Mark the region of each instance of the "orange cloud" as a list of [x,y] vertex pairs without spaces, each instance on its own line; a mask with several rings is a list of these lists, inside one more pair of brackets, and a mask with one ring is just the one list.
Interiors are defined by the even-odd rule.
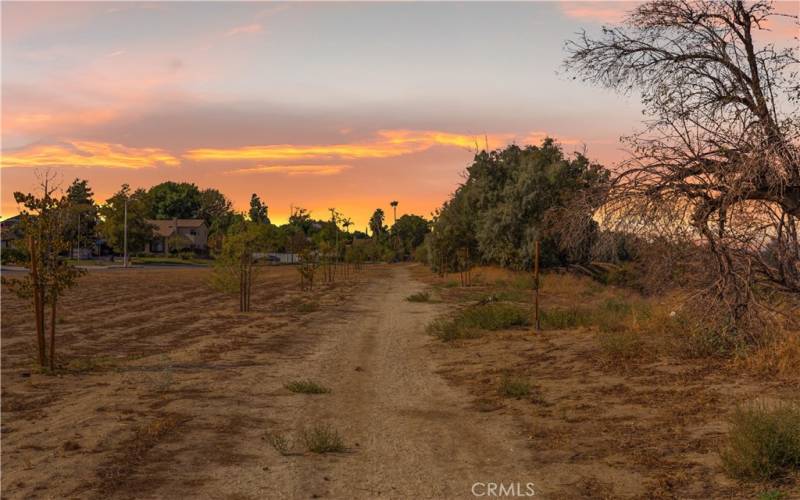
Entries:
[[205,148],[189,150],[185,155],[189,159],[201,161],[208,160],[234,161],[238,160],[269,161],[304,160],[314,159],[322,161],[336,159],[390,158],[424,151],[436,146],[457,147],[471,150],[484,147],[484,142],[488,142],[490,148],[500,146],[513,138],[513,134],[495,134],[484,136],[477,136],[435,131],[379,130],[376,139],[350,144],[308,145],[293,145],[289,144],[254,146],[221,149]]
[[351,165],[341,164],[298,164],[294,165],[260,165],[256,167],[238,169],[225,172],[231,174],[248,174],[271,173],[283,173],[290,176],[299,175],[320,175],[325,176],[338,174],[353,167]]
[[84,167],[137,169],[154,167],[158,165],[173,166],[179,165],[179,160],[164,150],[156,148],[139,148],[127,147],[123,145],[88,141],[65,141],[58,144],[48,145],[36,145],[17,151],[9,153],[3,153],[0,159],[0,166],[4,168],[39,167]]

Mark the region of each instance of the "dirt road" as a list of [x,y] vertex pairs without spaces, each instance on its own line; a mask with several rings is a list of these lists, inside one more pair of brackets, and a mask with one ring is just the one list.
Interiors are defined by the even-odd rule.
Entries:
[[[64,358],[82,360],[82,371],[53,377],[30,372],[25,349],[30,343],[24,305],[3,294],[3,498],[447,498],[470,498],[474,482],[536,483],[535,471],[525,467],[526,444],[507,416],[469,411],[470,396],[444,381],[433,362],[425,326],[445,305],[408,303],[404,297],[425,287],[403,266],[382,266],[358,274],[355,279],[316,291],[311,298],[297,291],[294,271],[271,271],[254,296],[254,313],[236,314],[233,300],[208,291],[201,271],[149,271],[111,277],[98,273],[71,299],[61,329]],[[303,430],[327,423],[341,433],[347,452],[321,455],[308,452],[300,439]],[[286,382],[308,378],[332,389],[328,395],[296,394],[284,388]],[[289,454],[280,454],[265,436],[278,434],[289,441]],[[297,300],[315,300],[320,309],[310,313],[295,313]],[[153,294],[153,290],[169,290],[170,301]]]
[[[453,389],[436,372],[426,347],[430,340],[424,333],[426,325],[436,313],[435,305],[407,303],[405,297],[422,289],[421,284],[410,279],[407,268],[393,268],[385,279],[373,282],[361,292],[363,298],[354,316],[330,329],[326,345],[298,367],[297,375],[310,374],[331,386],[332,394],[321,397],[308,397],[305,405],[285,414],[285,425],[328,422],[340,428],[352,451],[338,457],[310,458],[306,457],[289,460],[277,467],[274,487],[285,497],[305,497],[312,494],[337,497],[449,498],[470,496],[474,482],[533,482],[531,471],[523,470],[517,457],[525,448],[512,434],[514,427],[510,422],[490,418],[466,408],[469,398]],[[482,493],[486,488],[480,484],[475,490]]]

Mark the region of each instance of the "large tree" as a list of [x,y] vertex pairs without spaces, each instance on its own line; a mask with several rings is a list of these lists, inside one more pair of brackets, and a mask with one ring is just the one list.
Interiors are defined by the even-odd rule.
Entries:
[[264,203],[261,200],[257,194],[253,193],[251,197],[249,213],[250,220],[256,223],[263,224],[270,224],[270,221],[268,217],[268,206]]
[[64,227],[64,238],[72,246],[83,248],[91,247],[95,240],[98,221],[98,214],[97,207],[93,198],[94,194],[87,181],[76,178],[67,190],[65,199],[66,203]]
[[179,218],[186,219],[197,218],[201,216],[202,198],[201,192],[194,183],[179,183],[168,181],[151,187],[148,191],[149,216],[154,219],[166,219]]
[[424,242],[425,236],[430,232],[430,223],[421,216],[411,214],[407,214],[400,217],[392,227],[390,232],[399,240],[403,250],[406,255],[410,255],[413,250]]
[[430,253],[429,260],[434,267],[449,269],[460,255],[474,259],[519,269],[530,268],[533,262],[535,241],[542,242],[542,264],[554,266],[586,262],[596,229],[592,216],[597,207],[597,197],[591,194],[605,190],[608,173],[602,166],[591,162],[581,154],[568,159],[554,140],[548,138],[539,146],[520,147],[513,145],[501,150],[478,153],[467,170],[467,179],[435,215],[432,234],[428,239]]
[[154,227],[146,221],[150,216],[148,201],[148,194],[143,189],[131,190],[128,184],[123,184],[120,190],[107,200],[105,204],[99,208],[99,212],[102,219],[100,226],[100,232],[109,246],[113,248],[115,252],[120,253],[124,252],[124,237],[125,207],[127,199],[127,225],[128,251],[135,251],[144,249],[145,243],[152,239]]
[[373,235],[374,236],[381,237],[386,231],[384,224],[385,216],[384,211],[378,207],[374,212],[369,221],[369,228]]
[[708,0],[656,0],[637,6],[620,26],[606,27],[596,38],[585,33],[566,45],[570,54],[565,66],[584,79],[625,92],[636,89],[641,94],[648,120],[644,130],[626,139],[633,154],[619,169],[606,211],[610,221],[627,225],[624,229],[681,236],[689,241],[702,240],[716,262],[716,281],[710,289],[718,304],[725,304],[736,320],[749,315],[757,282],[788,291],[800,292],[800,245],[798,241],[798,219],[800,215],[800,154],[798,150],[800,123],[797,108],[800,92],[797,43],[787,42],[783,47],[767,42],[766,31],[776,25],[778,14],[770,1]]

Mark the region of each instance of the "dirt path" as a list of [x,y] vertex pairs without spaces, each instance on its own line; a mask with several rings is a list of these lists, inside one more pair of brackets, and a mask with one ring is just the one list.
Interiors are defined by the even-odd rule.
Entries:
[[404,298],[422,289],[422,285],[410,278],[407,268],[399,267],[385,280],[373,282],[364,290],[358,303],[364,305],[351,320],[338,325],[328,333],[334,341],[306,363],[298,375],[313,371],[314,377],[332,388],[332,394],[321,397],[307,397],[307,404],[286,415],[287,421],[296,422],[295,428],[319,422],[330,423],[340,430],[352,452],[337,456],[291,458],[277,469],[274,486],[285,497],[307,497],[313,495],[341,498],[355,497],[436,498],[471,497],[471,488],[474,482],[533,482],[530,471],[523,470],[515,455],[524,452],[524,445],[513,434],[514,424],[495,418],[490,420],[482,414],[467,409],[469,398],[450,386],[436,373],[427,346],[430,339],[425,333],[425,326],[437,312],[435,305],[410,303]]

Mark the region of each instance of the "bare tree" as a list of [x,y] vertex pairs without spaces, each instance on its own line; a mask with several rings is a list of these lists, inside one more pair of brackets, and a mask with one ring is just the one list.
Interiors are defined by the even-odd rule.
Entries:
[[797,110],[800,99],[797,43],[760,43],[760,39],[778,18],[797,25],[797,17],[779,14],[770,1],[710,0],[655,0],[636,7],[619,27],[605,27],[597,39],[583,33],[567,44],[569,56],[565,63],[569,71],[589,81],[627,92],[636,89],[641,93],[648,121],[643,131],[625,138],[632,155],[617,170],[605,212],[608,221],[641,234],[681,237],[713,255],[716,269],[711,295],[727,306],[736,322],[749,314],[757,301],[752,293],[757,283],[788,292],[800,292],[800,245],[798,241],[798,220],[800,216],[800,118]]

